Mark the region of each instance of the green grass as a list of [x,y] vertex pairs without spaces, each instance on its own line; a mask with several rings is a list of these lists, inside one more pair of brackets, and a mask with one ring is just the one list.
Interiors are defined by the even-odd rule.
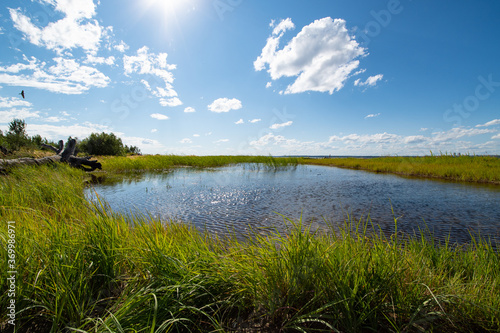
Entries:
[[463,155],[459,156],[449,155],[441,155],[439,156],[402,157],[358,158],[339,158],[317,159],[302,159],[300,163],[307,164],[326,165],[379,172],[400,174],[402,175],[432,178],[437,178],[458,181],[491,183],[500,184],[500,158],[491,156],[477,156]]
[[284,167],[297,166],[299,158],[277,158],[269,156],[190,156],[168,155],[145,155],[143,156],[111,157],[97,157],[102,164],[104,170],[116,172],[151,170],[162,170],[171,168],[184,166],[201,168],[218,167],[246,163],[256,163],[265,168],[278,170]]
[[[85,174],[64,165],[14,168],[8,176],[0,176],[0,264],[0,288],[7,291],[7,221],[15,221],[17,278],[16,319],[18,331],[29,328],[36,332],[235,332],[310,332],[314,331],[335,332],[417,332],[426,331],[455,332],[459,331],[498,332],[500,326],[500,257],[489,244],[479,239],[464,246],[438,245],[424,232],[411,238],[389,237],[380,232],[370,232],[370,221],[349,219],[338,233],[315,234],[298,221],[284,220],[290,227],[288,233],[257,234],[248,241],[239,241],[234,238],[219,238],[200,232],[188,225],[173,221],[165,223],[147,216],[127,217],[112,213],[103,202],[96,207],[88,203],[83,196]],[[7,293],[0,293],[0,330],[8,328],[5,310],[9,301]]]

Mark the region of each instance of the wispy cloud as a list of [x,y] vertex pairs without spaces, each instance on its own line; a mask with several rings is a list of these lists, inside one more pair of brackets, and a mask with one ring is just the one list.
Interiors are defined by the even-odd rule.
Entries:
[[220,113],[228,112],[231,110],[237,110],[242,108],[242,104],[241,101],[235,98],[230,99],[226,98],[221,98],[214,100],[209,106],[208,104],[208,109],[213,112]]
[[382,74],[378,74],[378,75],[368,77],[363,83],[360,79],[356,79],[354,83],[355,86],[374,86],[376,85],[378,81],[382,80],[383,76]]
[[229,142],[229,139],[221,139],[219,140],[213,142],[215,143],[220,143]]
[[253,119],[248,122],[252,123],[256,123],[261,121],[261,119]]
[[283,77],[296,77],[295,81],[286,88],[284,94],[300,93],[308,91],[329,92],[330,94],[343,88],[346,81],[359,66],[359,58],[366,56],[368,52],[356,42],[347,29],[345,20],[326,17],[315,21],[306,26],[286,45],[282,49],[278,49],[280,41],[286,31],[293,29],[294,25],[290,18],[281,21],[274,29],[260,55],[254,62],[254,67],[257,72],[266,69],[273,81]]
[[381,113],[376,113],[378,114],[368,114],[368,115],[364,117],[364,119],[377,117],[380,116]]
[[24,57],[25,63],[19,63],[9,66],[0,66],[0,83],[18,86],[39,88],[53,92],[67,94],[80,94],[94,87],[102,88],[108,86],[110,79],[101,72],[93,67],[82,65],[73,59],[67,59],[60,57],[53,58],[54,65],[50,66],[34,57],[28,58]]
[[180,143],[185,144],[192,143],[192,140],[188,138],[183,138],[185,139],[180,140]]
[[288,121],[288,122],[276,124],[271,125],[270,128],[271,129],[277,129],[292,125],[293,123],[293,121]]
[[185,113],[194,113],[196,110],[192,107],[186,107],[184,110]]
[[150,53],[148,47],[145,46],[137,50],[136,55],[131,56],[123,55],[123,66],[126,75],[136,74],[145,75],[147,79],[142,79],[141,81],[145,88],[155,96],[159,98],[160,105],[172,107],[182,105],[182,101],[177,97],[177,93],[173,87],[174,77],[172,71],[176,69],[176,65],[170,64],[167,63],[167,53]]
[[475,126],[477,127],[485,127],[497,125],[500,125],[500,119],[496,119],[492,120],[484,124],[481,124]]
[[243,119],[239,119],[239,120],[234,123],[236,124],[243,124],[244,123]]

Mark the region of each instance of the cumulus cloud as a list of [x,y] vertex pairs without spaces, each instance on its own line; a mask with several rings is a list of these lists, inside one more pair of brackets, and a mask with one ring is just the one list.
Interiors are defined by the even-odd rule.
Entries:
[[493,136],[492,135],[491,139],[500,139],[500,134],[498,134]]
[[292,125],[293,123],[293,121],[288,121],[288,122],[276,124],[271,125],[270,128],[271,129],[277,129]]
[[228,112],[231,110],[237,110],[242,108],[242,102],[235,98],[230,99],[226,98],[221,98],[214,100],[209,106],[208,104],[208,109],[213,112],[219,113]]
[[354,83],[355,86],[374,86],[376,85],[378,81],[382,80],[383,76],[382,74],[378,74],[378,75],[368,77],[363,83],[360,79],[356,79]]
[[77,1],[65,0],[41,0],[46,4],[53,6],[57,12],[61,14],[62,18],[41,28],[35,25],[28,16],[24,15],[20,9],[15,9],[9,8],[9,12],[15,28],[24,34],[25,38],[32,44],[56,51],[60,54],[65,50],[70,50],[76,48],[81,48],[86,51],[94,54],[99,48],[102,37],[105,36],[109,28],[102,27],[97,20],[92,19],[96,13],[95,9],[95,5],[92,0],[81,0]]
[[244,123],[243,119],[239,119],[236,123],[235,121],[235,124],[243,124]]
[[381,113],[376,113],[378,114],[368,114],[368,115],[364,117],[364,119],[377,117],[380,116]]
[[174,77],[172,71],[176,69],[176,65],[170,64],[167,63],[167,53],[150,53],[148,47],[145,46],[137,50],[136,55],[131,56],[123,55],[123,65],[126,76],[134,73],[142,75],[147,75],[148,80],[142,79],[141,81],[147,90],[151,92],[155,96],[159,98],[160,105],[172,107],[182,105],[182,101],[177,97],[177,93],[173,87]]
[[151,114],[150,117],[156,119],[161,120],[165,120],[169,119],[169,117],[165,115],[157,113],[153,113],[155,114]]
[[256,123],[261,121],[261,119],[253,119],[248,122],[252,123]]
[[81,65],[73,59],[67,59],[60,57],[53,58],[54,65],[50,66],[34,57],[28,58],[24,57],[25,62],[7,66],[0,66],[0,83],[18,86],[39,88],[53,92],[67,94],[81,94],[93,87],[102,88],[108,86],[110,79],[100,71],[92,67]]
[[129,47],[123,40],[121,42],[113,46],[113,48],[122,53],[123,53],[130,48]]
[[257,72],[266,69],[273,81],[283,77],[296,77],[295,81],[286,88],[285,94],[299,93],[308,91],[329,92],[330,94],[343,88],[345,82],[359,66],[359,58],[367,55],[366,50],[359,45],[349,33],[344,20],[327,17],[315,21],[306,26],[281,49],[279,49],[280,41],[286,31],[294,28],[293,22],[288,18],[282,21],[274,27],[272,34],[268,39],[260,55],[254,62],[254,67]]
[[184,110],[185,113],[194,113],[195,111],[196,110],[192,107],[186,107]]

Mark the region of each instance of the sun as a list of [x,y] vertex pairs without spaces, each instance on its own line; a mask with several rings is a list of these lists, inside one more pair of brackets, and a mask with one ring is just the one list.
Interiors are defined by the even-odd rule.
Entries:
[[161,16],[165,18],[166,17],[177,17],[181,15],[194,9],[196,0],[148,0],[144,2],[147,9],[153,11],[157,13]]

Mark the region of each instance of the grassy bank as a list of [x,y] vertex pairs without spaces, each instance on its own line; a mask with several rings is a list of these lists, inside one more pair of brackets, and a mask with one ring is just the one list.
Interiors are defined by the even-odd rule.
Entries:
[[[20,333],[30,326],[32,332],[67,331],[92,332],[308,332],[316,330],[328,332],[379,332],[460,331],[492,332],[500,330],[500,257],[489,245],[479,240],[464,247],[438,246],[428,237],[418,236],[410,240],[363,233],[363,223],[356,229],[357,221],[348,221],[341,234],[315,235],[296,222],[289,234],[257,235],[248,243],[230,239],[216,239],[178,222],[163,223],[143,215],[128,219],[105,208],[91,206],[83,197],[85,174],[62,165],[16,168],[7,176],[0,176],[0,256],[3,267],[0,271],[0,289],[7,290],[8,221],[15,221],[16,309],[16,327]],[[8,330],[6,309],[11,299],[5,291],[0,296],[0,330]]]
[[458,181],[491,183],[500,184],[500,158],[488,156],[474,156],[464,155],[460,156],[446,155],[439,156],[403,157],[357,158],[339,158],[317,159],[302,159],[301,163],[306,164],[325,165],[396,174],[429,178],[437,178]]

